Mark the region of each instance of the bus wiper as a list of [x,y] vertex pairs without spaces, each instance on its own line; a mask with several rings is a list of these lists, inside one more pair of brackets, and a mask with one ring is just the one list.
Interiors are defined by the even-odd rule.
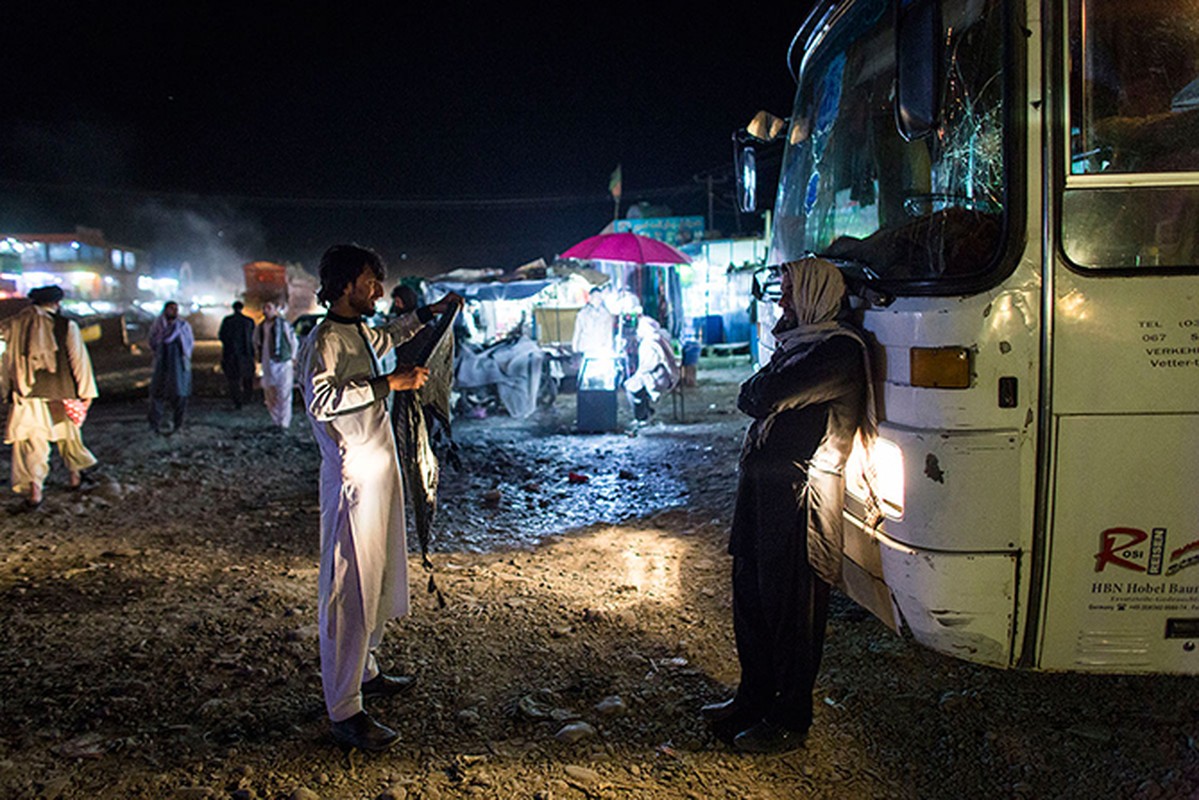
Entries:
[[829,261],[851,277],[863,281],[876,281],[881,279],[878,273],[866,262],[849,257],[828,255],[829,254],[815,254],[815,256]]
[[870,284],[881,279],[878,273],[866,262],[849,257],[815,254],[818,258],[823,258],[838,267],[846,277],[851,292],[857,295],[872,306],[883,307],[890,305],[895,299],[892,295],[874,288]]

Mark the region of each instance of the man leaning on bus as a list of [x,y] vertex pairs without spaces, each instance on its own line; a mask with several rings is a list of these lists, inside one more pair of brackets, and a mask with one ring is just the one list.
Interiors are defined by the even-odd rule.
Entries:
[[770,361],[741,387],[738,408],[753,418],[743,444],[729,549],[733,557],[733,616],[742,679],[734,698],[701,709],[717,736],[741,752],[780,753],[800,748],[813,718],[812,693],[821,658],[831,584],[839,580],[840,548],[827,546],[823,532],[839,523],[843,469],[858,432],[869,442],[875,430],[865,345],[860,333],[846,322],[846,290],[840,271],[828,261],[812,258],[786,264],[782,267],[782,317],[773,332],[778,345]]

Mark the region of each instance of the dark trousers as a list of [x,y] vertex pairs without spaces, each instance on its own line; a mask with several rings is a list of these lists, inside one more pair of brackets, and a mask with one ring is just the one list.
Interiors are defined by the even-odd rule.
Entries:
[[652,400],[646,389],[640,389],[631,396],[632,406],[634,414],[634,418],[639,421],[648,421],[654,412]]
[[170,402],[173,407],[173,430],[178,430],[182,427],[188,402],[188,396],[167,397],[163,396],[151,397],[149,420],[151,427],[156,430],[160,430],[166,403]]
[[812,694],[821,659],[829,605],[829,586],[816,576],[807,562],[806,513],[797,513],[793,492],[786,489],[780,492],[757,492],[759,526],[752,544],[733,558],[733,624],[741,671],[737,700],[752,715],[796,731],[806,731],[812,722],[813,708]]
[[254,363],[252,359],[225,359],[222,364],[222,369],[226,376],[228,387],[229,395],[235,407],[239,408],[251,400],[253,388],[254,370]]

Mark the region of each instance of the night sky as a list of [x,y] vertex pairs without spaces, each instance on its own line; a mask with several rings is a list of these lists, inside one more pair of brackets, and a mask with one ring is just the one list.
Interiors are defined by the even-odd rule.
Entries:
[[[762,5],[564,4],[398,4],[368,11],[345,4],[112,3],[95,6],[53,3],[7,10],[0,82],[0,232],[66,232],[78,225],[102,228],[111,241],[149,249],[159,267],[190,259],[199,272],[228,272],[247,259],[293,260],[313,267],[325,245],[350,239],[379,248],[395,272],[430,273],[459,266],[512,266],[555,254],[603,227],[613,217],[607,179],[618,163],[624,168],[624,206],[640,201],[669,206],[675,214],[707,214],[707,198],[696,175],[730,172],[730,134],[762,107],[787,115],[793,90],[784,55],[808,3]],[[736,228],[729,182],[717,187],[716,226],[728,233]]]

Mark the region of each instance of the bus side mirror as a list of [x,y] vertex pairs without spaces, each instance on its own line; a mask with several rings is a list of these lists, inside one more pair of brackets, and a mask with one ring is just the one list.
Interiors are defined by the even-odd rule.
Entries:
[[765,202],[771,200],[777,188],[781,168],[782,134],[786,129],[787,121],[761,110],[748,125],[733,133],[734,167],[738,207],[745,213],[754,213]]
[[942,54],[942,26],[939,0],[896,0],[896,92],[895,111],[897,130],[907,142],[925,138],[935,130],[939,116]]
[[739,135],[743,131],[738,131],[733,135],[734,157],[734,169],[736,181],[736,194],[738,206],[742,212],[752,213],[757,210],[757,161],[756,152],[752,141],[743,141]]

